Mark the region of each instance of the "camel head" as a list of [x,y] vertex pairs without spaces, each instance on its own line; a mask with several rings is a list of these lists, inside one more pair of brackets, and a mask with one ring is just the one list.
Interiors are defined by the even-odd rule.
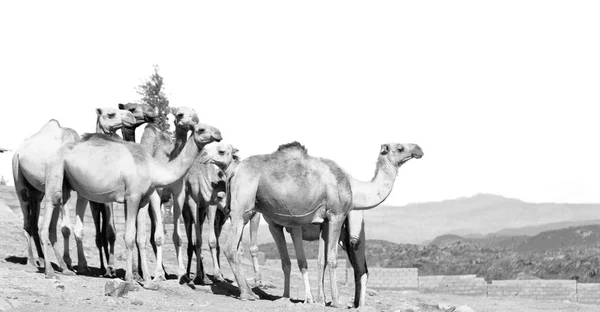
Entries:
[[232,162],[236,161],[238,149],[233,147],[232,145],[221,142],[216,142],[218,143],[213,143],[206,146],[202,153],[202,160],[216,165],[223,170],[227,169]]
[[201,123],[196,124],[192,126],[193,133],[190,139],[193,138],[199,149],[199,150],[203,150],[204,146],[212,142],[221,142],[222,138],[220,131],[216,128],[212,126]]
[[380,157],[386,160],[395,167],[398,168],[409,160],[414,158],[419,159],[424,155],[422,149],[418,145],[414,144],[389,143],[381,145]]
[[159,116],[155,109],[148,104],[129,103],[123,104],[118,104],[119,109],[130,111],[134,116],[136,120],[135,127],[139,126],[144,123],[148,122],[152,122]]
[[192,126],[196,125],[200,122],[198,116],[194,110],[190,108],[184,107],[179,107],[177,108],[171,108],[170,112],[174,115],[175,119],[174,122],[176,129],[179,129],[187,131],[192,130]]
[[113,133],[117,130],[123,127],[129,127],[133,126],[137,122],[134,116],[131,112],[126,110],[116,109],[108,107],[108,108],[96,108],[97,116],[97,127],[104,133]]

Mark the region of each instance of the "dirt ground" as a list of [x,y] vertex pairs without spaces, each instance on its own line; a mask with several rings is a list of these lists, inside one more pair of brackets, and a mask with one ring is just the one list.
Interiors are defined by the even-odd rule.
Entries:
[[[194,289],[178,283],[177,279],[171,279],[161,283],[159,290],[153,291],[141,288],[128,294],[124,297],[110,297],[104,295],[105,284],[112,280],[95,276],[60,276],[60,280],[45,279],[44,274],[26,263],[27,252],[22,231],[22,217],[20,213],[14,213],[0,203],[0,302],[0,310],[13,311],[94,311],[121,310],[146,311],[150,310],[189,311],[295,311],[334,310],[319,304],[303,304],[303,289],[300,274],[295,271],[292,276],[291,299],[281,298],[283,283],[283,275],[279,267],[263,267],[263,280],[270,288],[254,288],[255,293],[262,299],[249,302],[242,302],[236,298],[237,288],[228,283],[220,283],[209,286],[198,286]],[[360,310],[367,311],[445,311],[437,306],[455,307],[466,305],[479,312],[488,311],[541,311],[600,311],[600,306],[564,302],[538,301],[508,298],[504,299],[430,294],[423,294],[413,291],[405,292],[380,291],[367,297],[367,307]],[[89,264],[93,272],[98,273],[98,258],[94,243],[94,233],[86,228],[85,237],[86,253]],[[165,246],[165,266],[168,273],[176,273],[174,249],[170,244]],[[341,301],[348,304],[352,301],[353,287],[339,284]],[[116,259],[118,268],[124,267],[124,255],[122,235],[117,241]],[[244,270],[248,278],[252,277],[252,270],[247,253],[244,253]],[[223,259],[223,272],[226,279],[232,280],[233,276],[225,259]],[[316,294],[316,270],[312,269],[311,282],[314,288],[313,294]],[[71,245],[73,262],[77,262],[73,239]],[[205,266],[212,266],[209,255],[205,252]],[[170,240],[171,232],[166,236]],[[54,254],[49,255],[54,261]],[[117,272],[122,276],[122,269]],[[150,265],[153,272],[154,263]]]

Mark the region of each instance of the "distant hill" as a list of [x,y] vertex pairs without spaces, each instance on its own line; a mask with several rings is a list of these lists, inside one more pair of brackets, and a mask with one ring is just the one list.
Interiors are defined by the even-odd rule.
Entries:
[[[600,204],[533,203],[529,203],[519,200],[491,194],[478,194],[471,197],[464,197],[436,202],[418,203],[409,204],[404,206],[387,206],[383,205],[371,210],[365,211],[366,233],[368,239],[379,239],[391,241],[397,243],[408,243],[417,244],[444,234],[453,233],[466,234],[470,233],[476,236],[485,235],[507,229],[539,226],[561,222],[585,222],[589,220],[597,220],[600,209]],[[522,235],[517,232],[513,235]]]
[[517,251],[522,252],[541,253],[551,251],[566,249],[600,248],[600,225],[586,225],[584,226],[570,227],[568,228],[546,231],[529,238],[516,248]]
[[569,221],[558,222],[546,224],[535,226],[530,226],[518,228],[509,228],[498,231],[493,234],[502,236],[506,236],[525,235],[533,236],[545,231],[560,229],[577,226],[588,225],[600,224],[600,219],[593,219],[591,220]]

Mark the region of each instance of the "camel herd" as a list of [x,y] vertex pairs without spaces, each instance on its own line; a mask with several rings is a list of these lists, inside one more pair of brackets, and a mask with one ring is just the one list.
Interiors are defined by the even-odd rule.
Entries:
[[[22,207],[29,264],[45,269],[46,278],[56,277],[47,252],[48,246],[52,246],[62,274],[74,275],[68,242],[73,228],[78,259],[77,274],[85,274],[89,271],[83,250],[83,218],[89,202],[96,231],[96,241],[103,275],[116,277],[114,250],[116,235],[112,202],[124,203],[126,222],[124,239],[127,252],[126,281],[133,282],[136,269],[134,263],[134,246],[138,246],[138,260],[145,288],[156,289],[165,278],[162,257],[164,237],[162,204],[173,199],[173,237],[178,265],[178,276],[181,283],[210,284],[200,256],[203,223],[207,220],[214,279],[224,281],[220,268],[218,239],[227,220],[231,222],[224,252],[235,276],[242,300],[256,299],[241,271],[241,240],[244,227],[250,222],[251,253],[257,285],[261,285],[258,257],[257,233],[261,215],[268,224],[279,251],[284,275],[284,297],[289,297],[291,264],[283,230],[291,234],[304,284],[306,303],[315,302],[310,287],[302,240],[319,241],[317,302],[325,301],[324,281],[327,270],[331,283],[331,306],[340,307],[336,278],[337,254],[339,244],[345,249],[355,274],[355,307],[364,305],[367,277],[363,210],[374,208],[384,201],[391,192],[399,167],[411,159],[423,157],[422,149],[414,144],[387,143],[381,145],[374,178],[368,182],[356,180],[331,160],[310,156],[305,147],[297,142],[281,145],[274,153],[251,156],[242,160],[233,146],[219,142],[222,138],[221,132],[214,127],[202,123],[193,109],[182,107],[171,109],[175,122],[175,141],[154,124],[158,114],[148,104],[127,103],[115,108],[97,109],[96,133],[80,135],[70,128],[64,128],[55,120],[51,120],[36,133],[24,141],[13,155],[13,173],[16,191]],[[149,272],[146,253],[146,215],[151,217],[150,241],[157,260],[154,275]],[[181,225],[182,218],[188,240],[188,267],[184,267]],[[194,252],[197,258],[195,278],[190,280],[190,263]],[[59,222],[64,241],[63,252],[57,246],[57,226]],[[135,141],[135,129],[146,123],[139,145]],[[76,221],[74,227],[69,224],[69,213],[75,201]],[[41,207],[45,207],[42,227],[37,229]],[[121,128],[122,137],[114,133]],[[77,200],[70,200],[74,192]],[[194,230],[196,241],[191,240]]]

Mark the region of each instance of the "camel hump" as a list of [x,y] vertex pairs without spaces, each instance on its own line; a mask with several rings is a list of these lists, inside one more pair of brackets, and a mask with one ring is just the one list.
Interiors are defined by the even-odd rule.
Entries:
[[298,152],[302,154],[303,155],[308,155],[307,150],[304,145],[296,141],[293,142],[281,145],[278,147],[277,152],[284,152],[288,153],[289,152]]

